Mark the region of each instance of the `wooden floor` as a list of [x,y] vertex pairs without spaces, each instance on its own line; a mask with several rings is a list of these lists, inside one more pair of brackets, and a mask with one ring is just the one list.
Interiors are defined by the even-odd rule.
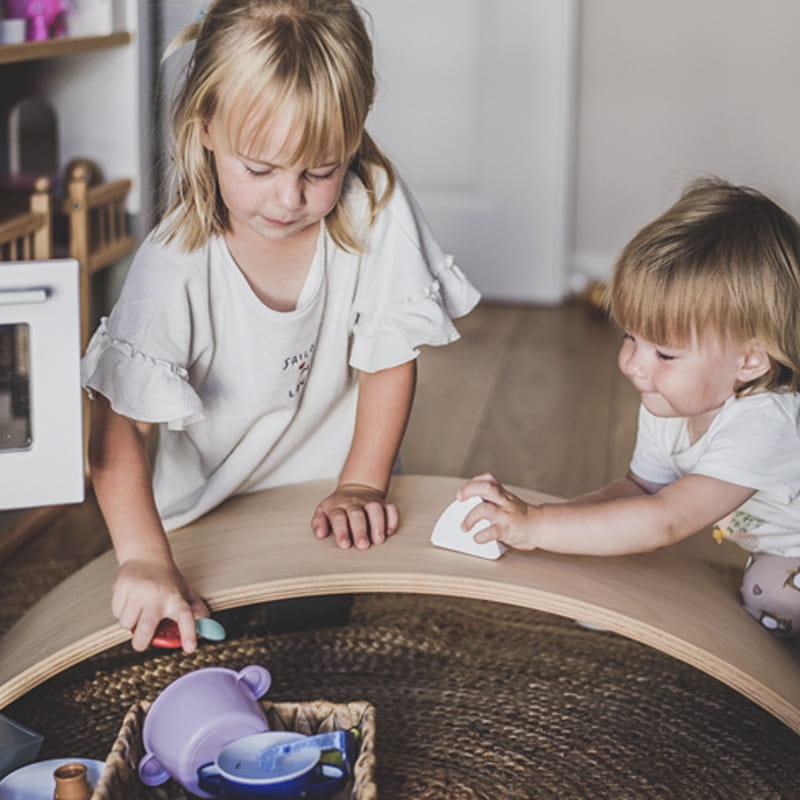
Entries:
[[[420,357],[418,391],[401,454],[403,472],[467,477],[489,470],[504,482],[568,498],[592,489],[626,473],[634,438],[638,395],[615,366],[620,334],[593,309],[577,303],[554,308],[483,305],[457,323],[462,340],[444,348],[427,348]],[[110,547],[108,537],[92,497],[43,527],[45,531],[5,558],[4,567],[54,558],[90,559]],[[739,559],[738,548],[718,547],[707,537],[694,537],[690,542],[706,559],[724,562]],[[19,522],[19,514],[0,514],[0,555],[4,523],[7,529]]]
[[427,349],[421,357],[419,386],[412,417],[401,453],[404,472],[469,477],[488,470],[504,482],[563,496],[580,494],[625,473],[634,438],[638,396],[615,365],[620,336],[605,319],[578,304],[555,308],[533,308],[485,305],[457,323],[463,339],[449,347]]

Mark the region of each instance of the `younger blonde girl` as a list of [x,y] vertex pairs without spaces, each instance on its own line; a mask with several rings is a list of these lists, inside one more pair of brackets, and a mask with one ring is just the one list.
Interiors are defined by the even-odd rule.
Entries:
[[760,192],[709,179],[693,185],[671,209],[641,230],[621,252],[610,286],[610,314],[624,332],[618,365],[641,395],[637,441],[627,477],[565,504],[528,505],[504,488],[491,474],[476,477],[460,490],[459,498],[484,497],[463,522],[466,531],[481,518],[492,524],[474,536],[477,541],[501,540],[512,547],[598,555],[610,555],[650,550],[679,541],[715,523],[717,537],[726,537],[750,552],[741,591],[744,608],[770,630],[786,637],[800,632],[800,225]]

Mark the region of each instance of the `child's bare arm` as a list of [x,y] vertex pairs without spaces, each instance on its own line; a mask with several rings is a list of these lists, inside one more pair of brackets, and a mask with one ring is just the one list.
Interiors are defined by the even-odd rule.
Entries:
[[112,611],[123,628],[133,631],[133,648],[143,650],[149,645],[156,627],[162,618],[168,617],[178,622],[184,650],[190,652],[196,648],[194,617],[208,614],[205,603],[186,582],[175,564],[154,500],[146,443],[149,425],[133,421],[114,412],[106,398],[98,394],[93,402],[90,456],[94,489],[111,537],[119,565],[112,596]]
[[392,470],[408,419],[416,383],[416,362],[412,361],[374,373],[359,373],[359,396],[353,441],[336,490],[319,504],[312,518],[311,526],[318,539],[333,533],[339,547],[345,549],[353,544],[360,549],[368,548],[371,543],[380,543],[395,532],[400,521],[396,505],[384,502]]
[[569,502],[573,504],[589,503],[638,496],[642,494],[655,494],[665,486],[645,481],[629,472],[625,478],[617,480],[597,490],[572,498]]
[[612,555],[652,550],[684,539],[723,517],[740,506],[753,494],[755,490],[701,475],[687,475],[651,494],[642,489],[639,493],[576,503],[533,505],[525,503],[507,490],[489,474],[470,480],[459,492],[460,499],[480,495],[485,501],[472,509],[463,522],[466,531],[480,519],[487,519],[491,525],[474,536],[480,542],[499,540],[519,549],[543,549],[555,552],[594,555]]

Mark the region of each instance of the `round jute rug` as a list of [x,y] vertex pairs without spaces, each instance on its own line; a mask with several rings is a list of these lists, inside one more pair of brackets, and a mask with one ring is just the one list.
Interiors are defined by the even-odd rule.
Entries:
[[266,698],[276,701],[328,699],[336,703],[364,699],[375,705],[377,720],[377,782],[381,800],[461,800],[511,798],[754,798],[799,798],[800,737],[751,702],[690,666],[612,633],[585,630],[567,619],[495,603],[428,596],[370,594],[356,596],[348,625],[278,634],[269,632],[269,606],[247,608],[225,619],[231,635],[225,643],[206,643],[191,657],[171,650],[135,654],[128,645],[119,646],[78,665],[26,695],[3,712],[46,735],[42,757],[82,756],[104,760],[127,709],[138,699],[152,699],[167,683],[195,668],[218,665],[237,669],[256,662],[271,670],[274,682]]

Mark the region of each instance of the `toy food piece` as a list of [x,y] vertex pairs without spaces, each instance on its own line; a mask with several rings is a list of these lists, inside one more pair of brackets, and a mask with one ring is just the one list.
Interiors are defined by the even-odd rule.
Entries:
[[470,510],[483,501],[480,497],[474,497],[463,501],[457,500],[447,507],[438,520],[434,528],[430,541],[437,546],[488,559],[498,559],[508,549],[505,544],[495,541],[479,544],[474,541],[474,534],[489,525],[488,521],[482,519],[472,527],[469,532],[462,530],[461,525]]
[[[151,641],[152,646],[167,648],[179,648],[181,644],[180,632],[177,623],[170,619],[164,619],[159,624]],[[196,632],[199,637],[214,641],[223,641],[226,635],[225,630],[218,621],[208,618],[197,618],[195,622]]]
[[53,800],[90,800],[93,790],[88,778],[86,765],[78,762],[59,766],[53,773],[55,784]]
[[196,632],[201,637],[213,641],[220,641],[224,640],[226,636],[226,632],[224,628],[218,621],[211,618],[198,618],[195,620]]
[[[85,797],[91,796],[92,788],[98,785],[106,767],[105,762],[82,758],[69,757],[32,762],[6,775],[0,782],[0,800],[51,800],[55,795],[59,800],[63,797],[67,800],[71,800],[69,793],[69,778],[59,786],[55,774],[62,767],[68,767],[71,774],[76,767],[82,767],[86,769],[85,777],[87,782],[87,786],[81,785],[82,781],[79,777],[80,769],[73,774],[80,792],[85,792],[88,785],[89,794]],[[67,789],[67,794],[62,793]]]

